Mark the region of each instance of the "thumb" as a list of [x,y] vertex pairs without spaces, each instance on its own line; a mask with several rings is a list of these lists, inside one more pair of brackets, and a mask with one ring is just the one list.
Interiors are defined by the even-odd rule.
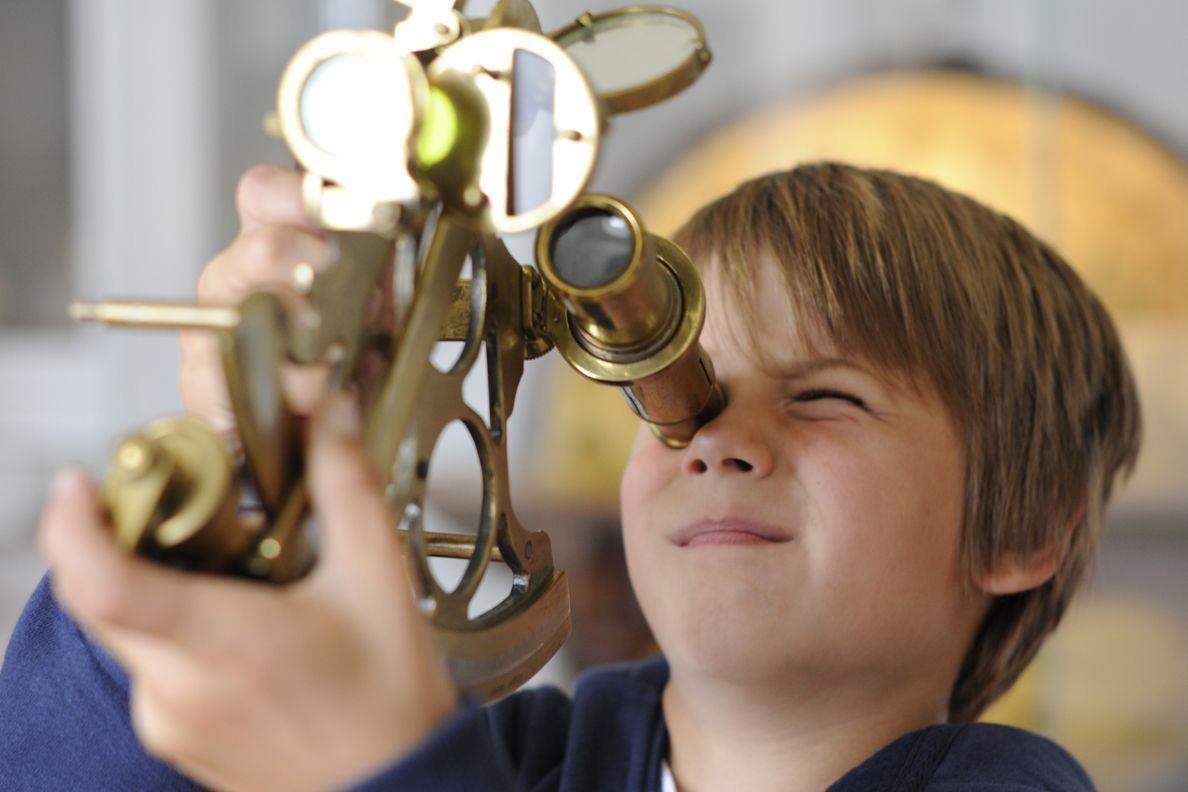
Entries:
[[323,231],[307,211],[302,193],[302,175],[293,169],[271,164],[254,165],[242,174],[236,187],[236,204],[241,224],[241,235],[268,225],[284,225],[293,226],[315,234]]
[[397,534],[396,522],[384,499],[384,481],[367,453],[362,437],[361,421],[354,397],[348,393],[334,391],[329,394],[313,418],[307,460],[312,506],[321,537],[319,570],[336,577],[344,573],[348,579],[364,574],[373,580],[375,575],[408,585],[403,559],[402,543]]

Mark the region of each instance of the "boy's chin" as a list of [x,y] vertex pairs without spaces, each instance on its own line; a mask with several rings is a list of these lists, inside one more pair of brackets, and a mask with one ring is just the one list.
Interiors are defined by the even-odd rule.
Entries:
[[654,627],[657,639],[675,673],[684,671],[719,680],[741,682],[770,680],[786,677],[798,668],[808,669],[815,663],[828,661],[808,647],[820,647],[821,643],[798,634],[796,626],[785,619],[776,624],[760,618],[758,613],[719,614],[719,618],[702,612],[682,614],[659,628]]
[[689,675],[722,683],[749,685],[785,686],[799,665],[798,659],[778,650],[769,644],[753,643],[749,645],[717,641],[682,645],[665,652],[674,677]]

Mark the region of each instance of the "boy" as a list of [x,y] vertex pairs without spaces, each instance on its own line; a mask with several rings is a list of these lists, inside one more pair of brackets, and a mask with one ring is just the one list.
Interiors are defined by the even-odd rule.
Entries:
[[[552,689],[522,692],[485,710],[459,705],[411,601],[377,482],[361,455],[352,407],[337,399],[318,409],[311,432],[310,473],[326,551],[312,577],[284,590],[181,575],[112,552],[90,483],[74,472],[60,478],[44,514],[40,536],[53,565],[56,598],[124,668],[76,631],[42,584],[14,636],[0,683],[0,758],[17,787],[188,789],[191,782],[145,755],[135,742],[204,784],[226,788],[485,789],[1091,789],[1083,769],[1058,746],[1024,731],[968,723],[1011,684],[1058,621],[1089,565],[1112,485],[1137,454],[1139,418],[1133,383],[1113,326],[1099,303],[1059,257],[1010,220],[930,182],[825,162],[757,179],[700,211],[676,237],[704,273],[709,302],[703,340],[728,396],[728,407],[682,450],[669,449],[641,430],[622,480],[623,529],[632,583],[665,658],[591,674],[570,701]],[[242,235],[202,276],[201,299],[232,303],[253,287],[286,288],[293,265],[325,256],[319,238],[302,215],[295,176],[257,168],[240,185]],[[225,413],[211,350],[191,337],[184,342],[186,406],[216,424]]]

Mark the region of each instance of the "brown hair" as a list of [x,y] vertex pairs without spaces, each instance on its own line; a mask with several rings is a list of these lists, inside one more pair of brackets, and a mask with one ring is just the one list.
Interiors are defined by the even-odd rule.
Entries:
[[[968,581],[1012,552],[1025,557],[1068,544],[1055,577],[1033,590],[996,598],[963,663],[950,698],[950,721],[971,721],[1012,684],[1056,625],[1093,562],[1104,510],[1117,476],[1131,470],[1139,447],[1140,412],[1133,380],[1115,329],[1104,308],[1061,257],[1011,219],[932,182],[887,171],[862,169],[835,163],[813,163],[750,181],[695,213],[674,239],[726,288],[736,305],[753,305],[760,261],[778,261],[791,311],[803,319],[797,326],[819,328],[845,351],[935,388],[963,435],[967,456],[962,556]],[[762,319],[742,310],[745,344],[762,359]]]

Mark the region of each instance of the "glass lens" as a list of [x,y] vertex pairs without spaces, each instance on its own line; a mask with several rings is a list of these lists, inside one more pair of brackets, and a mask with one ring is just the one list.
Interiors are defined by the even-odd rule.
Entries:
[[615,93],[645,84],[672,72],[692,55],[699,40],[698,32],[686,19],[659,12],[642,11],[597,20],[592,28],[578,28],[557,40],[588,77],[597,92],[603,94]]
[[634,238],[631,227],[625,219],[616,213],[599,209],[587,209],[574,214],[559,226],[554,233],[550,252],[555,272],[565,283],[578,288],[593,288],[609,284],[629,266],[634,248]]
[[300,101],[301,123],[308,138],[321,150],[332,155],[349,155],[366,162],[368,158],[389,159],[395,142],[407,133],[405,120],[409,109],[406,101],[401,101],[392,88],[400,83],[375,63],[359,55],[347,54],[331,57],[317,66],[305,82]]

